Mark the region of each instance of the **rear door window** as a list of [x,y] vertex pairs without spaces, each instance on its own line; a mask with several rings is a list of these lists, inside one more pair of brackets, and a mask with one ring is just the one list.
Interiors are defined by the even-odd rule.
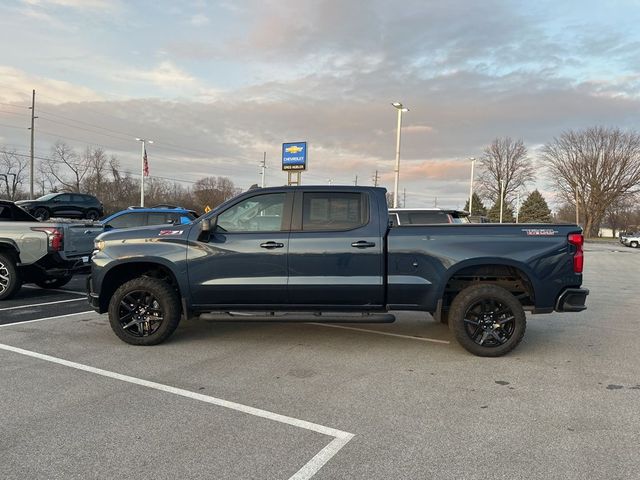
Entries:
[[308,192],[303,195],[302,231],[323,231],[350,230],[363,226],[368,223],[368,212],[366,198],[361,193],[335,192]]
[[114,228],[126,228],[142,226],[146,225],[146,213],[140,212],[135,212],[131,213],[127,213],[119,216],[111,220],[108,224],[109,225]]

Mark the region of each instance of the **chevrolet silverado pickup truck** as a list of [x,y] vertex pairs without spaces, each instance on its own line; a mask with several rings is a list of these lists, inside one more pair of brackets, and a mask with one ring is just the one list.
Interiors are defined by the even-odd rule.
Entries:
[[448,323],[457,341],[470,352],[482,356],[500,356],[510,351],[522,340],[526,325],[525,311],[540,313],[584,310],[588,290],[582,288],[583,240],[581,229],[577,225],[497,224],[454,224],[390,226],[384,188],[374,187],[301,186],[257,189],[241,194],[187,225],[149,227],[109,232],[98,235],[92,259],[92,272],[87,281],[88,299],[98,313],[108,312],[111,328],[121,340],[134,345],[154,345],[166,340],[175,330],[181,318],[229,312],[231,317],[246,321],[249,312],[265,312],[256,319],[277,320],[288,314],[287,321],[307,321],[312,313],[318,321],[390,322],[395,318],[389,311],[424,311]]
[[73,274],[82,270],[88,270],[90,256],[93,248],[94,238],[103,231],[103,226],[90,223],[72,222],[62,219],[42,223],[12,202],[0,200],[0,300],[8,299],[15,295],[24,283],[34,283],[43,288],[58,288],[69,282]]

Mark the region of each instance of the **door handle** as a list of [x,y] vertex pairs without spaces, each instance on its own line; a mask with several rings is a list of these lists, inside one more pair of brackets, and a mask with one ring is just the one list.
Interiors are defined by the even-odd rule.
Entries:
[[269,241],[270,242],[265,242],[260,244],[261,249],[262,248],[268,249],[283,248],[285,244],[279,242]]
[[362,241],[358,241],[351,243],[351,246],[355,248],[368,248],[375,247],[375,243],[361,240]]

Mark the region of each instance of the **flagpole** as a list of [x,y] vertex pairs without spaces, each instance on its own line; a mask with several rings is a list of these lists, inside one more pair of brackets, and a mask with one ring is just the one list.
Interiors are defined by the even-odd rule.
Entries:
[[147,142],[151,144],[154,142],[148,139],[136,138],[136,140],[142,142],[141,157],[141,179],[140,186],[141,184],[140,191],[140,206],[144,208],[144,180],[146,173],[147,175],[149,170],[145,171],[145,164],[146,144]]

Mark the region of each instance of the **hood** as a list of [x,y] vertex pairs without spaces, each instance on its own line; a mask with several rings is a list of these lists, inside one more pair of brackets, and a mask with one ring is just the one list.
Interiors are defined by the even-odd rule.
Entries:
[[30,205],[36,203],[36,201],[34,200],[20,200],[13,202],[17,205],[22,206]]

